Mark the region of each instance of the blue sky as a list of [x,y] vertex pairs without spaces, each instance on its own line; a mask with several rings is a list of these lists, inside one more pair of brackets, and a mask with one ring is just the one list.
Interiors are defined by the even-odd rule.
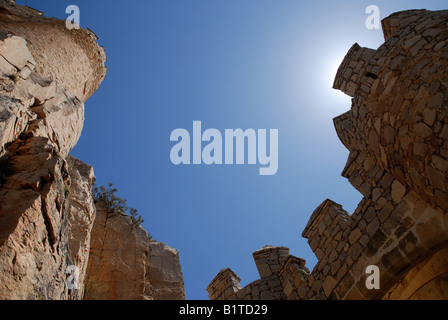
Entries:
[[[73,3],[80,7],[81,27],[93,30],[106,50],[108,74],[100,89],[86,102],[86,118],[82,137],[71,154],[94,167],[98,185],[112,181],[119,190],[118,195],[127,199],[130,206],[137,208],[145,220],[144,227],[154,238],[180,250],[187,299],[207,299],[206,286],[221,269],[230,267],[241,277],[243,286],[259,278],[251,253],[267,244],[288,246],[291,253],[307,260],[307,265],[311,270],[317,260],[301,234],[313,210],[327,198],[340,202],[349,213],[353,212],[362,196],[340,175],[349,154],[335,134],[332,119],[350,108],[350,98],[331,88],[338,64],[355,41],[365,47],[376,48],[383,43],[382,30],[370,30],[365,27],[366,7],[372,4],[379,6],[382,20],[393,12],[410,9],[444,9],[445,1],[358,1],[238,0],[183,0],[115,1],[17,0],[18,4],[27,5],[42,11],[49,17],[66,18],[65,8]],[[170,134],[174,129],[184,128],[191,132],[194,120],[201,120],[203,129],[215,128],[224,133],[224,129],[279,129],[279,167],[276,176],[262,176],[258,174],[259,165],[173,165],[170,160]]]

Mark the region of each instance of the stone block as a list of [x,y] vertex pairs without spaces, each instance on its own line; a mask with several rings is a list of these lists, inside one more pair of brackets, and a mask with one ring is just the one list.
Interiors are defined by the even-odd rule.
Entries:
[[356,228],[350,233],[349,238],[349,243],[352,245],[360,238],[362,234],[359,228]]
[[401,184],[398,180],[395,180],[392,184],[392,199],[393,199],[395,203],[399,203],[404,196],[406,192],[406,187]]

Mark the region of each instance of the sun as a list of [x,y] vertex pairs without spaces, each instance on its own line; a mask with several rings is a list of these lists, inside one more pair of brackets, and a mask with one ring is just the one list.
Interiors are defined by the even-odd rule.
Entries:
[[332,59],[328,66],[330,66],[328,72],[329,80],[329,82],[330,80],[332,87],[338,70],[343,60],[343,57],[338,57],[333,59]]

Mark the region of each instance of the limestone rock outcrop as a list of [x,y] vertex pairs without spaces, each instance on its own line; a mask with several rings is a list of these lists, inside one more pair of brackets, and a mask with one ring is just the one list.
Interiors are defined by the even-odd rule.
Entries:
[[178,250],[168,246],[166,244],[153,241],[150,242],[149,271],[149,278],[151,285],[151,297],[155,300],[184,300],[185,298],[184,282],[180,263]]
[[[448,299],[448,264],[446,258],[448,237],[448,11],[411,10],[395,13],[382,21],[385,43],[376,50],[360,47],[357,43],[350,49],[337,72],[334,87],[353,97],[351,110],[334,119],[336,131],[343,144],[351,153],[342,174],[364,196],[354,213],[350,215],[339,204],[327,199],[313,213],[302,234],[319,260],[311,273],[307,270],[303,260],[290,255],[286,257],[273,254],[277,249],[266,249],[276,265],[271,283],[280,283],[264,287],[266,298],[279,299]],[[259,299],[260,288],[255,282],[241,289],[238,276],[231,270],[223,269],[208,286],[210,299]],[[372,289],[367,286],[367,266],[378,266],[380,287]],[[261,281],[265,275],[260,271]]]
[[[144,297],[152,300],[150,277],[151,265],[150,242],[145,231],[141,228],[128,229],[126,224],[114,224],[116,237],[127,241],[102,243],[101,250],[107,249],[108,254],[123,255],[124,260],[114,259],[110,267],[119,273],[95,274],[89,262],[95,260],[96,249],[102,238],[100,231],[105,229],[102,211],[97,209],[92,193],[92,188],[95,178],[92,167],[70,156],[69,153],[79,140],[84,122],[84,102],[98,89],[106,74],[106,57],[104,49],[98,45],[96,36],[88,29],[66,29],[64,21],[45,17],[40,11],[17,5],[13,0],[0,0],[0,299],[81,299],[85,297],[99,299],[135,299]],[[156,266],[161,256],[169,274],[174,271],[173,278],[153,278],[157,287],[166,282],[169,292],[176,292],[175,297],[182,299],[184,290],[180,265],[164,256],[172,253],[174,249],[167,248],[153,258]],[[95,295],[89,282],[93,279],[99,279],[107,284],[114,283],[115,279],[128,279],[133,280],[122,284],[116,295]],[[171,279],[176,279],[177,288],[172,288]],[[104,263],[106,254],[98,256]]]
[[92,234],[92,230],[95,222],[96,212],[97,212],[94,198],[91,191],[95,179],[94,172],[92,167],[69,155],[67,159],[71,183],[69,187],[65,189],[68,199],[68,221],[69,227],[68,244],[72,265],[79,267],[78,281],[79,285],[77,290],[79,297],[84,297],[87,269],[90,253]]
[[116,212],[111,213],[107,211],[102,203],[98,203],[96,219],[92,233],[88,268],[87,273],[85,299],[90,300],[140,300],[149,297],[150,292],[149,269],[149,246],[150,238],[143,228],[133,226],[130,218],[126,215]]
[[120,212],[108,212],[103,203],[97,203],[97,215],[92,233],[92,237],[87,274],[85,300],[185,300],[183,280],[179,260],[178,251],[163,244],[152,241],[147,232],[140,226],[133,224],[130,217]]

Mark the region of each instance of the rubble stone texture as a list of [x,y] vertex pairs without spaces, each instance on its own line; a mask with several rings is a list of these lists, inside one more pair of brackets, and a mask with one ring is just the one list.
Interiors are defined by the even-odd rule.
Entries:
[[[350,216],[339,204],[327,199],[314,211],[303,233],[319,261],[310,273],[302,260],[292,256],[279,255],[275,252],[286,252],[285,248],[267,247],[269,264],[259,262],[257,251],[254,255],[262,282],[269,278],[267,285],[261,286],[258,280],[241,289],[239,277],[229,269],[222,270],[207,288],[210,299],[397,299],[448,299],[448,262],[446,258],[448,237],[448,11],[411,10],[395,13],[382,21],[385,43],[376,50],[360,47],[357,43],[349,50],[337,73],[334,86],[353,98],[351,110],[333,119],[339,139],[351,153],[342,174],[364,196],[354,213]],[[380,269],[380,289],[366,289],[366,267],[374,264]],[[261,297],[261,292],[270,291]]]
[[[84,102],[98,89],[106,74],[106,57],[104,49],[98,45],[96,36],[89,29],[67,30],[64,21],[46,17],[40,12],[31,8],[20,6],[9,0],[0,0],[0,299],[101,299],[131,299],[184,298],[184,286],[177,251],[167,246],[156,246],[155,254],[150,255],[152,245],[147,234],[142,228],[133,227],[127,216],[115,221],[111,228],[104,224],[102,211],[97,209],[91,192],[95,177],[92,167],[70,156],[69,152],[76,144],[81,134],[84,120]],[[126,279],[128,283],[108,295],[95,294],[92,290],[92,279],[101,280],[106,285]],[[79,270],[79,289],[68,288],[66,281],[70,275],[66,273],[69,266],[76,266]],[[101,231],[115,231],[116,241],[105,242]],[[108,270],[96,270],[93,263],[97,257],[103,265],[108,262]],[[110,251],[98,254],[98,242]],[[115,258],[109,261],[107,254]],[[157,289],[151,289],[152,281]]]

